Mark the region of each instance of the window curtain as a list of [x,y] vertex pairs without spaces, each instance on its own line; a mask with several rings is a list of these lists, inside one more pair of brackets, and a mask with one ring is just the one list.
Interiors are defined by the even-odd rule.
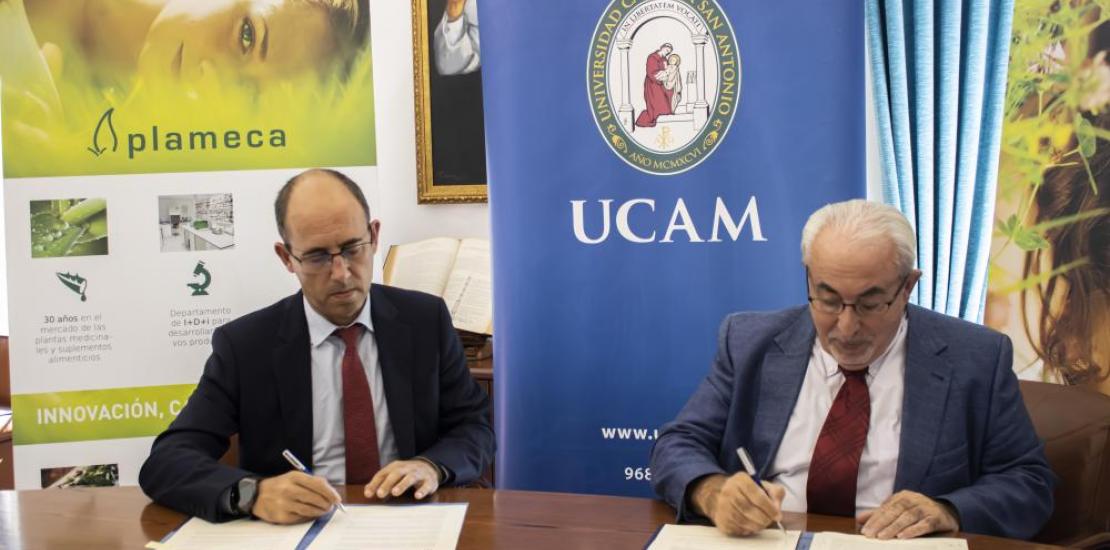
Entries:
[[918,267],[923,274],[912,298],[915,304],[979,323],[985,305],[988,260],[992,227],[1013,8],[1013,0],[939,1],[864,0],[869,56],[879,135],[883,201],[900,209],[914,225],[918,242]]

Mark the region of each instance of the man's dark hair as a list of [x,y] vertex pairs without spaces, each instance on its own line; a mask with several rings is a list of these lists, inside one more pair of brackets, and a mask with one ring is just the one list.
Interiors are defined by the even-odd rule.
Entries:
[[300,173],[289,179],[278,192],[274,205],[275,218],[279,234],[284,242],[288,245],[288,240],[286,234],[285,220],[288,207],[289,198],[296,183],[311,174],[326,174],[330,175],[343,184],[354,197],[362,208],[369,223],[370,217],[370,211],[368,203],[360,187],[346,175],[336,170],[331,169],[313,168]]

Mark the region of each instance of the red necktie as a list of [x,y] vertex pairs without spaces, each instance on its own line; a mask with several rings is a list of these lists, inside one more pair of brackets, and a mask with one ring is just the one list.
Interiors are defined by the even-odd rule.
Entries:
[[358,353],[358,341],[364,330],[361,325],[356,324],[334,331],[344,341],[345,349],[342,361],[342,393],[345,441],[346,484],[366,484],[380,468],[380,463],[373,400],[364,368]]
[[870,416],[870,400],[866,379],[867,369],[850,371],[840,367],[845,379],[829,411],[817,441],[810,465],[807,486],[808,513],[854,517],[858,474],[861,455],[866,442]]

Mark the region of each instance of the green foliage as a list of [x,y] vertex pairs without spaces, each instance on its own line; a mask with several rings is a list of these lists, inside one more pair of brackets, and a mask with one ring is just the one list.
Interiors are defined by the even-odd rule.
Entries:
[[999,234],[1014,242],[1022,250],[1029,251],[1048,247],[1049,243],[1036,231],[1021,224],[1018,220],[1016,215],[1012,215],[1004,222],[997,222],[996,226]]
[[1097,137],[1094,133],[1093,126],[1089,120],[1077,114],[1075,120],[1075,133],[1078,141],[1080,154],[1087,159],[1091,158],[1095,154]]
[[[1076,166],[1085,168],[1091,188],[1098,193],[1088,160],[1102,147],[1109,146],[1110,130],[1093,126],[1085,115],[1110,107],[1099,102],[1099,80],[1106,75],[1093,69],[1088,50],[1089,34],[1110,17],[1110,0],[1073,1],[1045,0],[1024,0],[1015,4],[1000,162],[998,190],[999,198],[1019,205],[1016,213],[999,211],[995,234],[1005,239],[1001,249],[1011,243],[1026,252],[1050,247],[1046,232],[1053,228],[1107,213],[1101,210],[1084,212],[1037,224],[1034,220],[1034,197],[1043,184],[1046,170],[1056,167]],[[1005,269],[991,269],[992,281],[1018,288],[1025,288],[1037,281],[1002,282]],[[1051,272],[1052,277],[1077,266],[1082,262],[1058,267]]]
[[119,481],[118,466],[115,464],[105,464],[103,465],[94,465],[81,468],[76,468],[71,474],[59,487],[63,488],[74,487],[104,487],[119,486]]
[[67,199],[31,201],[31,249],[33,258],[92,255],[108,254],[107,202],[101,198],[85,199]]

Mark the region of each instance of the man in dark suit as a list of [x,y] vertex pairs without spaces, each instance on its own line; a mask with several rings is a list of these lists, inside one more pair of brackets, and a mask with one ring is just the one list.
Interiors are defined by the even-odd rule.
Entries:
[[[356,184],[338,171],[310,170],[291,179],[278,194],[275,210],[281,242],[275,243],[275,253],[300,282],[301,292],[219,327],[212,336],[213,351],[196,390],[176,419],[156,440],[139,476],[140,486],[154,501],[215,522],[250,515],[278,524],[305,521],[327,513],[340,499],[330,484],[364,484],[367,497],[388,498],[412,489],[418,499],[434,493],[441,484],[462,484],[475,480],[490,463],[495,444],[488,418],[489,398],[471,377],[444,301],[426,294],[370,284],[381,222],[371,219],[367,202]],[[239,435],[239,468],[218,463],[234,433]],[[281,453],[287,448],[316,472],[315,476],[293,470]]]
[[[898,210],[877,203],[851,201],[825,206],[808,220],[801,241],[811,305],[774,312],[732,314],[722,324],[717,355],[710,373],[674,421],[664,427],[651,453],[654,489],[678,510],[680,521],[705,516],[729,535],[756,533],[781,517],[781,510],[857,517],[865,536],[886,539],[957,530],[1017,538],[1032,537],[1051,514],[1054,478],[1020,397],[1009,338],[980,326],[907,304],[920,272],[913,268],[916,250],[912,228]],[[741,470],[737,448],[749,450],[763,488]]]

